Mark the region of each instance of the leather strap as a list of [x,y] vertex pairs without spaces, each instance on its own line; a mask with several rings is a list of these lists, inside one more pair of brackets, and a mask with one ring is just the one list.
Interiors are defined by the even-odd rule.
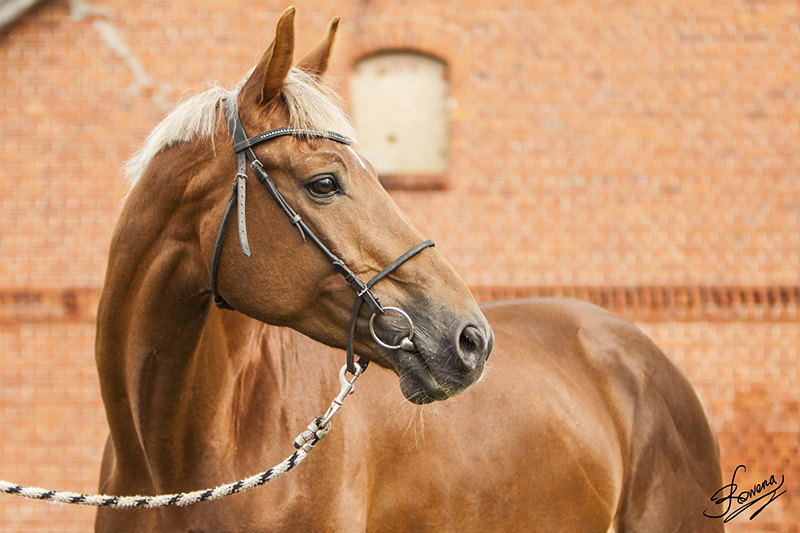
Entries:
[[233,188],[228,204],[222,219],[215,244],[211,265],[210,282],[210,287],[215,305],[220,308],[227,309],[233,309],[217,291],[217,273],[222,243],[226,226],[229,218],[236,202],[237,192],[237,183],[235,182]]
[[[365,302],[374,314],[383,314],[384,310],[377,297],[371,290],[375,284],[424,249],[435,245],[431,240],[420,243],[400,256],[365,283],[337,256],[318,238],[281,194],[252,149],[257,144],[283,136],[296,136],[327,139],[344,144],[350,144],[350,139],[338,133],[283,127],[269,130],[248,138],[243,128],[238,112],[235,98],[225,98],[225,113],[237,158],[237,173],[230,198],[221,222],[212,258],[210,286],[214,302],[219,308],[234,309],[218,292],[216,279],[225,229],[234,207],[237,206],[239,241],[244,255],[251,256],[247,235],[246,222],[246,186],[248,161],[255,176],[299,231],[304,242],[308,239],[315,244],[336,270],[357,293],[348,331],[347,358],[347,370],[356,375],[353,344],[356,324],[361,307]],[[369,362],[362,357],[358,362],[363,371]]]
[[297,136],[329,139],[347,145],[351,144],[351,140],[345,136],[335,132],[310,130],[300,129],[288,127],[282,127],[266,131],[252,137],[243,139],[235,139],[234,150],[236,154],[263,142],[282,136]]
[[240,245],[245,256],[249,257],[251,253],[247,236],[245,209],[246,203],[246,182],[247,176],[244,174],[237,174],[236,179],[236,184],[238,204],[237,203],[238,225],[238,229]]
[[[365,284],[367,290],[371,289],[377,282],[381,280],[411,258],[426,248],[436,246],[432,240],[427,240],[417,245],[406,252],[392,262],[379,272]],[[348,371],[353,375],[356,371],[354,364],[354,349],[353,345],[356,325],[357,321],[364,299],[361,294],[357,294],[348,329],[348,341],[346,350],[347,364]],[[363,367],[364,358],[359,360],[359,366]],[[381,309],[377,314],[383,314],[385,310]]]

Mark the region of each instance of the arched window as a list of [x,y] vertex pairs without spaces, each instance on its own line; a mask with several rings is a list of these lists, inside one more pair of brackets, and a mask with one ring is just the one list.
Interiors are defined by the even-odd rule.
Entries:
[[448,134],[446,66],[442,61],[419,53],[393,51],[371,55],[357,62],[354,73],[350,79],[351,114],[360,144],[386,186],[397,188],[439,188],[443,186],[448,165]]

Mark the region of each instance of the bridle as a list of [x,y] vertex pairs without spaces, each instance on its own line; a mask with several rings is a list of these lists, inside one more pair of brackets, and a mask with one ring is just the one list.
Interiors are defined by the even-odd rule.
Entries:
[[[225,111],[238,162],[238,168],[231,196],[221,222],[212,257],[210,288],[215,303],[219,308],[234,309],[219,293],[216,281],[224,232],[233,209],[237,207],[240,245],[245,256],[251,256],[247,235],[245,215],[247,160],[255,176],[299,230],[304,241],[310,239],[357,293],[348,329],[347,363],[339,372],[340,391],[323,415],[314,419],[294,441],[295,451],[280,463],[264,471],[232,483],[190,492],[147,496],[117,496],[48,490],[0,480],[0,492],[33,499],[61,503],[120,508],[153,508],[188,505],[214,500],[253,489],[276,479],[301,463],[320,440],[328,434],[333,416],[337,413],[346,397],[354,392],[354,381],[361,375],[369,362],[363,358],[354,362],[353,347],[355,326],[362,305],[365,301],[373,312],[369,325],[371,335],[377,343],[387,349],[415,351],[413,340],[414,326],[411,317],[400,308],[381,305],[372,289],[376,283],[423,250],[435,244],[430,240],[422,242],[404,253],[366,282],[359,279],[344,262],[327,248],[288,203],[279,191],[252,150],[253,145],[282,136],[298,136],[327,139],[344,144],[351,144],[349,139],[337,133],[290,128],[286,127],[269,130],[250,138],[246,136],[233,97],[225,100]],[[408,332],[398,345],[387,344],[376,335],[374,328],[374,319],[388,311],[399,313],[408,323]],[[348,371],[352,378],[345,376]]]
[[[251,254],[247,234],[245,215],[247,171],[248,163],[256,179],[260,182],[298,230],[304,242],[308,239],[315,244],[336,270],[355,291],[356,297],[348,328],[347,357],[347,371],[354,375],[360,374],[369,362],[362,357],[356,364],[354,360],[354,340],[356,323],[362,306],[365,302],[373,313],[369,323],[371,336],[378,344],[387,349],[412,351],[416,349],[413,343],[414,327],[411,317],[401,308],[389,306],[382,306],[378,298],[372,291],[374,285],[407,261],[426,248],[434,246],[434,241],[427,240],[416,245],[390,263],[367,282],[362,281],[346,264],[327,247],[305,223],[280,192],[253,151],[253,146],[283,136],[298,136],[309,138],[326,139],[346,145],[352,144],[350,139],[336,132],[310,130],[284,127],[268,130],[251,137],[246,136],[238,111],[235,97],[224,98],[226,118],[237,158],[237,172],[229,201],[221,222],[213,252],[210,276],[210,287],[214,302],[218,308],[234,309],[219,293],[217,287],[217,273],[225,229],[232,212],[236,208],[239,240],[243,254],[249,258]],[[376,316],[382,315],[390,310],[402,316],[408,324],[408,333],[397,345],[382,341],[375,332],[374,323]]]

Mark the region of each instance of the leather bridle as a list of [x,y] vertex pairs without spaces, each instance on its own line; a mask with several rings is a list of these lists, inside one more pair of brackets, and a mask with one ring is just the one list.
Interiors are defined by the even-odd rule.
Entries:
[[[378,298],[372,291],[374,285],[424,249],[435,245],[432,240],[427,240],[411,248],[388,265],[367,282],[362,281],[353,271],[320,240],[291,206],[280,192],[253,151],[252,146],[283,136],[325,139],[347,145],[351,143],[350,139],[338,133],[327,131],[320,131],[282,127],[266,131],[248,138],[242,124],[234,97],[224,99],[226,118],[232,138],[238,166],[232,192],[219,229],[213,253],[210,277],[210,289],[217,308],[234,309],[218,292],[216,279],[223,239],[228,220],[236,207],[239,239],[243,254],[249,257],[251,253],[248,240],[245,217],[246,187],[248,160],[254,176],[260,182],[298,230],[304,242],[311,240],[356,293],[356,297],[348,329],[347,358],[347,370],[354,375],[360,374],[369,362],[363,357],[355,364],[353,346],[357,319],[362,306],[365,302],[373,313],[370,322],[370,332],[375,342],[388,349],[416,350],[413,341],[414,327],[410,316],[404,311],[396,307],[382,306]],[[373,325],[376,316],[382,315],[390,310],[400,314],[408,322],[409,332],[397,345],[387,344],[376,335]]]
[[[337,413],[346,397],[354,392],[354,384],[369,362],[362,357],[357,363],[353,360],[353,348],[355,325],[362,305],[365,301],[373,312],[369,325],[372,338],[384,348],[416,351],[412,340],[414,332],[413,322],[406,312],[396,307],[382,306],[371,289],[378,282],[424,249],[435,244],[426,240],[407,251],[365,283],[352,272],[343,261],[330,251],[306,225],[281,194],[252,150],[252,146],[280,136],[296,135],[308,138],[322,138],[349,145],[349,139],[337,133],[285,128],[269,130],[250,138],[246,137],[234,99],[225,99],[225,110],[238,161],[238,168],[231,196],[221,222],[213,252],[210,277],[210,287],[214,302],[219,308],[234,309],[219,293],[216,280],[225,228],[233,210],[237,206],[240,245],[245,256],[251,256],[246,230],[245,213],[247,160],[255,176],[299,230],[304,241],[308,237],[320,250],[357,293],[349,327],[347,350],[347,363],[339,372],[340,391],[323,415],[314,419],[294,441],[295,451],[280,463],[260,473],[246,477],[235,482],[190,492],[142,496],[120,496],[49,490],[0,480],[0,492],[33,499],[68,504],[76,504],[112,508],[146,508],[179,507],[206,501],[216,500],[234,494],[247,491],[276,479],[301,463],[320,440],[329,433],[333,416]],[[374,318],[390,310],[401,314],[408,322],[408,334],[396,346],[385,343],[374,333]],[[347,379],[346,372],[350,372],[353,376]]]

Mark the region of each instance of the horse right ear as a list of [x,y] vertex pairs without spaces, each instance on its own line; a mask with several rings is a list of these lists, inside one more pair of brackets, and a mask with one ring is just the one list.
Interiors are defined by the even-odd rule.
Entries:
[[275,39],[265,52],[252,74],[245,84],[242,90],[244,98],[254,102],[260,106],[265,106],[280,96],[281,89],[292,65],[294,48],[294,25],[295,7],[289,7],[282,14],[277,25]]

